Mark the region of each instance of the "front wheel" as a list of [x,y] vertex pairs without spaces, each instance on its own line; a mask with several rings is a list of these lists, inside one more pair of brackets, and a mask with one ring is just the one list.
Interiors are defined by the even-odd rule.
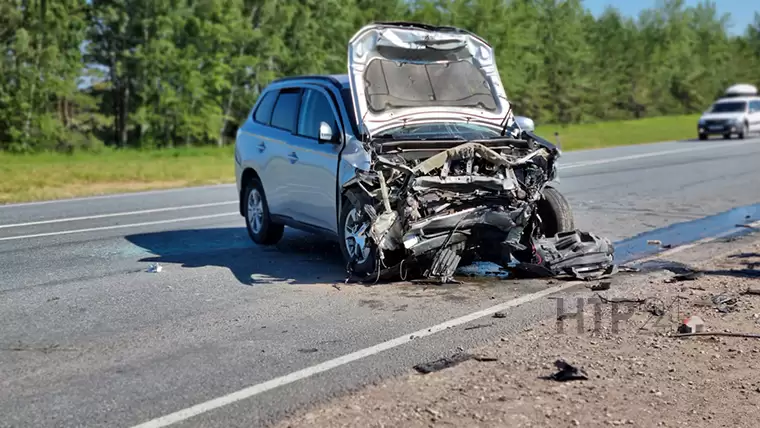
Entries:
[[344,201],[341,211],[340,222],[340,244],[343,256],[346,263],[354,274],[361,276],[366,276],[376,271],[375,260],[376,248],[369,235],[371,226],[369,216],[361,210],[356,208],[348,201]]
[[740,139],[745,139],[747,131],[747,124],[742,124],[742,125],[738,133],[737,132],[737,137]]
[[574,230],[575,226],[571,206],[565,197],[556,189],[552,187],[545,187],[542,193],[542,197],[537,204],[537,213],[541,220],[541,231],[544,236],[548,237],[552,237],[559,233]]

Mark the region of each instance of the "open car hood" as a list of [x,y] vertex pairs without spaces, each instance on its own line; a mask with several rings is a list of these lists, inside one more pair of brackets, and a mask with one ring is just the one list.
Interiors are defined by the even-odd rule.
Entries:
[[465,121],[477,123],[501,129],[511,114],[510,107],[495,64],[493,50],[487,42],[472,33],[453,27],[436,27],[419,24],[418,23],[375,23],[364,27],[351,38],[348,49],[348,71],[358,125],[371,137],[388,129],[411,123]]

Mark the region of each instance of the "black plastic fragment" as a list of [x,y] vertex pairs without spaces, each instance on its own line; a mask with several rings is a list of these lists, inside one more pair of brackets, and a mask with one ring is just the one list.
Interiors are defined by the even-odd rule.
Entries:
[[419,364],[414,366],[415,370],[423,374],[427,374],[432,372],[436,372],[444,369],[452,367],[473,358],[472,354],[463,353],[459,353],[449,357],[445,357],[431,362]]
[[560,370],[548,377],[554,381],[562,382],[576,380],[588,380],[588,375],[581,369],[571,365],[563,360],[557,360],[554,364]]
[[449,357],[445,357],[431,362],[415,365],[413,368],[420,373],[425,374],[435,372],[455,366],[465,361],[472,360],[483,362],[491,362],[498,361],[498,359],[494,357],[488,357],[473,355],[468,353],[460,352]]

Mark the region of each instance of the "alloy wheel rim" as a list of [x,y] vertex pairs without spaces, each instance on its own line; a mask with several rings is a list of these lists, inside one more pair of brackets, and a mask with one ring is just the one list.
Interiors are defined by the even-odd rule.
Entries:
[[344,231],[344,244],[348,254],[358,264],[365,262],[368,258],[370,253],[370,249],[367,244],[369,226],[367,222],[362,222],[359,214],[355,207],[348,214],[345,222]]
[[259,233],[263,226],[263,200],[260,193],[257,189],[253,189],[249,194],[248,203],[248,220],[251,230],[255,233]]

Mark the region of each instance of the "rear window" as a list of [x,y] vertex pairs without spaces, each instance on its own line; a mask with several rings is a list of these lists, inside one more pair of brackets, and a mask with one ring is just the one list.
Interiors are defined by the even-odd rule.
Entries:
[[287,91],[281,91],[274,107],[271,120],[271,126],[292,132],[296,131],[298,111],[301,97],[300,90]]
[[256,109],[254,113],[254,120],[257,122],[269,125],[272,115],[273,108],[277,99],[278,91],[274,90],[268,92],[264,94],[261,101]]

